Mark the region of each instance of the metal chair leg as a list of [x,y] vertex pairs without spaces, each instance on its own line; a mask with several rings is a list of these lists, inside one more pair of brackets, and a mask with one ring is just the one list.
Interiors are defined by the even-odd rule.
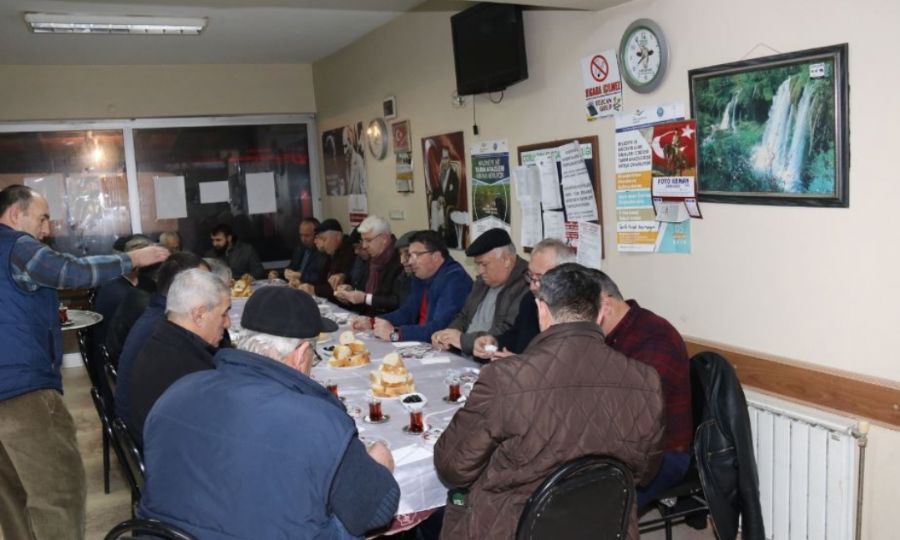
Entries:
[[109,455],[110,445],[109,435],[107,430],[103,429],[102,437],[103,449],[103,466],[104,488],[104,494],[110,494],[110,457]]

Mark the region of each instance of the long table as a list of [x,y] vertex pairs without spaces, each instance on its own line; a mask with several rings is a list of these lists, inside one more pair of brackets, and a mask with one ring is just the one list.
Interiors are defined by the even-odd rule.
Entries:
[[[423,434],[407,434],[401,429],[409,423],[409,414],[398,399],[382,398],[382,411],[391,418],[386,423],[374,424],[365,421],[368,413],[367,395],[370,389],[369,373],[380,365],[384,356],[391,352],[409,350],[402,344],[394,344],[376,338],[367,332],[356,332],[357,339],[363,341],[370,354],[371,364],[352,368],[332,368],[327,361],[331,354],[326,348],[336,345],[342,332],[350,329],[349,321],[354,316],[340,307],[318,298],[319,307],[324,316],[340,321],[347,320],[337,331],[318,343],[317,350],[323,361],[312,369],[312,377],[324,385],[330,381],[335,383],[351,417],[355,420],[360,437],[365,441],[382,440],[391,449],[395,462],[394,476],[400,486],[401,496],[397,513],[399,519],[392,527],[392,531],[417,521],[410,516],[421,516],[445,504],[447,488],[438,477],[433,464],[433,446],[441,432],[449,423],[456,411],[462,407],[462,403],[447,403],[443,398],[449,393],[445,380],[451,370],[470,380],[477,378],[478,363],[455,354],[432,350],[427,352],[420,358],[403,358],[405,365],[413,375],[416,391],[425,395],[428,400],[424,408],[425,430]],[[234,299],[232,303],[232,333],[239,333],[240,313],[245,302]]]

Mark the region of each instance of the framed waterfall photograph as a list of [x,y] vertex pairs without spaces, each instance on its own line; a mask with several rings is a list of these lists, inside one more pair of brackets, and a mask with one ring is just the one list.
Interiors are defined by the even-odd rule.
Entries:
[[849,207],[849,144],[848,45],[831,46],[713,66],[689,71],[691,111],[697,122],[698,140],[698,196],[701,201],[725,203],[830,207]]

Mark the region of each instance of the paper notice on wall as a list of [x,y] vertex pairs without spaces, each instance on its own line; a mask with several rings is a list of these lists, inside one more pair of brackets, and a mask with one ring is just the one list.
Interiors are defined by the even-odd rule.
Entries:
[[653,201],[657,221],[677,223],[684,221],[690,218],[687,208],[682,200],[666,200],[659,198],[654,198]]
[[170,176],[166,177],[156,176],[154,180],[156,211],[156,220],[169,219],[178,219],[187,217],[187,211],[184,176]]
[[598,220],[598,214],[596,201],[592,184],[578,142],[573,142],[560,147],[561,173],[563,189],[563,195],[567,219],[575,222]]
[[[620,252],[646,252],[691,253],[690,223],[691,211],[686,203],[688,198],[696,198],[696,125],[694,121],[669,121],[646,126],[647,118],[629,118],[624,115],[616,121],[621,127],[616,132],[616,181],[617,247]],[[668,119],[679,113],[678,107],[660,108],[657,116]]]
[[683,198],[696,196],[695,184],[693,176],[679,176],[675,177],[667,176],[660,176],[652,178],[652,195],[655,197],[679,197]]
[[200,203],[203,204],[229,202],[230,200],[230,194],[228,181],[214,181],[210,182],[203,182],[199,183],[200,193]]
[[61,174],[52,174],[38,177],[26,177],[24,181],[25,185],[41,194],[48,201],[50,220],[61,220],[65,219],[64,189],[63,182],[63,178]]
[[587,120],[591,121],[600,118],[610,116],[623,109],[622,84],[615,50],[611,49],[581,58],[581,70],[584,86],[584,103]]
[[520,166],[515,169],[513,174],[516,187],[516,194],[517,199],[520,204],[536,204],[541,202],[541,192],[540,173],[538,167],[534,166]]
[[600,225],[588,222],[578,222],[578,239],[577,258],[576,262],[585,266],[598,269],[601,269],[602,253],[602,228]]
[[348,207],[350,224],[354,226],[362,222],[367,216],[367,196],[364,194],[350,194],[348,197]]
[[522,217],[521,226],[521,246],[526,247],[532,247],[538,243],[543,237],[543,233],[540,204],[535,202],[521,203],[521,213]]
[[277,211],[277,207],[274,172],[263,172],[261,173],[249,173],[245,175],[247,194],[248,214],[252,215],[256,214],[273,213]]
[[566,242],[566,232],[564,215],[562,211],[543,211],[543,226],[544,238],[555,238]]
[[546,156],[538,159],[538,167],[540,174],[541,200],[544,210],[556,210],[562,208],[562,202],[560,197],[558,172],[555,159],[551,156]]

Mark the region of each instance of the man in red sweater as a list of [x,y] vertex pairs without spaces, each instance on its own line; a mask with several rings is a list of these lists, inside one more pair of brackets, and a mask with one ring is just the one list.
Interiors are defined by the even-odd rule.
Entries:
[[685,344],[678,331],[665,319],[642,307],[634,300],[624,300],[619,288],[604,272],[594,270],[593,274],[601,287],[601,309],[598,321],[605,336],[605,344],[631,358],[655,367],[661,379],[665,400],[666,429],[663,461],[655,478],[648,485],[637,488],[638,508],[656,499],[667,489],[679,483],[684,477],[690,465],[693,430],[689,360]]

